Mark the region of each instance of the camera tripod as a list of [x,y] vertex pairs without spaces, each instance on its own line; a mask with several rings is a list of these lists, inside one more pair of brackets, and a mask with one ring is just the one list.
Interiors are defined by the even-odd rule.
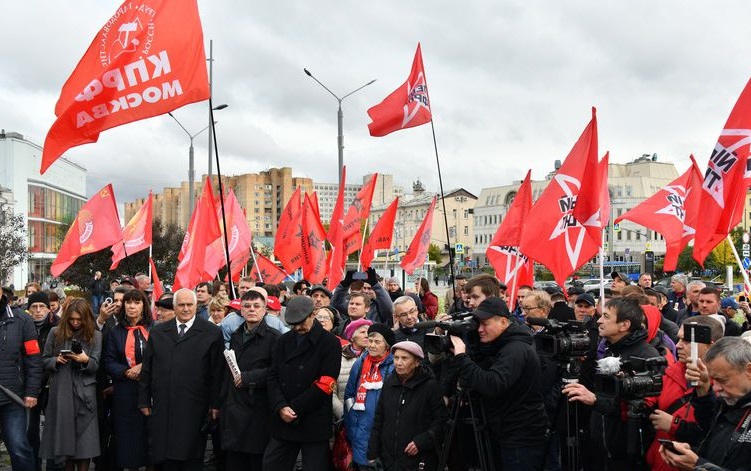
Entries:
[[[495,471],[495,466],[490,436],[486,425],[484,409],[482,403],[473,399],[469,389],[458,388],[454,400],[444,436],[443,446],[437,470],[445,471],[453,437],[456,426],[459,421],[472,426],[479,467],[483,471]],[[469,417],[461,417],[463,406],[468,406]]]

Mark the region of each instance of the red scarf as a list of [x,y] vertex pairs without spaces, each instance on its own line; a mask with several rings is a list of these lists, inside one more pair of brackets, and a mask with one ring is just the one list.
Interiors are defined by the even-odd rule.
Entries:
[[353,410],[365,410],[365,403],[368,390],[380,390],[383,385],[383,379],[379,368],[381,363],[387,358],[388,353],[379,358],[375,358],[368,354],[363,359],[360,377],[354,405],[352,407]]
[[144,342],[148,340],[149,333],[145,327],[140,325],[135,326],[124,326],[127,330],[127,335],[125,345],[125,356],[129,367],[133,367],[137,364],[136,359],[136,346],[135,331],[139,330],[142,336]]

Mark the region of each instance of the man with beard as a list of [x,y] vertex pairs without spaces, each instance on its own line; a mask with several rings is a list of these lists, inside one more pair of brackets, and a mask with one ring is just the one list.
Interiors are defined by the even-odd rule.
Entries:
[[689,363],[686,368],[686,381],[698,381],[693,401],[696,418],[700,426],[708,431],[705,438],[694,452],[688,443],[673,442],[674,451],[663,445],[660,449],[660,454],[667,463],[681,470],[701,469],[714,471],[747,469],[751,460],[751,386],[751,344],[738,337],[725,337],[716,342],[708,351],[704,361],[698,360],[697,365]]

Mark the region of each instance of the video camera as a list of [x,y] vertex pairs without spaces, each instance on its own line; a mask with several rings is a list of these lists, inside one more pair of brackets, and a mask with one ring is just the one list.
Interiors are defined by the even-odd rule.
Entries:
[[[632,357],[628,360],[622,362],[618,359],[613,357],[604,358],[598,361],[598,378],[599,390],[603,395],[627,400],[642,399],[646,397],[655,397],[661,394],[663,383],[663,374],[667,364],[667,359],[661,356],[647,359],[638,357]],[[621,366],[614,365],[617,361]],[[603,363],[604,359],[609,361]]]
[[537,350],[539,354],[553,357],[562,362],[567,362],[571,359],[586,356],[590,349],[591,341],[585,323],[575,321],[565,322],[544,318],[533,318],[527,317],[526,322],[531,325],[543,326],[544,330],[535,335],[535,339]]
[[451,318],[443,321],[429,321],[416,323],[415,328],[427,328],[438,327],[444,330],[444,334],[429,333],[425,335],[425,348],[429,353],[434,354],[449,353],[452,343],[449,336],[453,335],[464,339],[466,333],[477,330],[478,324],[476,320],[472,316],[472,312],[465,312],[452,314]]

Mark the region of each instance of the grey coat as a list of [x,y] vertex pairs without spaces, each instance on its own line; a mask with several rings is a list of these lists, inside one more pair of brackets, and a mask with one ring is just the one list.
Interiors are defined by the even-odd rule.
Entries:
[[81,341],[83,350],[89,357],[89,362],[85,365],[71,361],[64,365],[58,365],[56,361],[61,349],[70,349],[72,340],[67,339],[59,343],[55,335],[59,327],[54,327],[49,333],[42,357],[44,369],[50,373],[49,399],[45,414],[45,422],[40,450],[40,456],[45,459],[83,459],[97,457],[100,453],[96,397],[96,373],[99,365],[102,337],[100,331],[95,331],[92,343]]

